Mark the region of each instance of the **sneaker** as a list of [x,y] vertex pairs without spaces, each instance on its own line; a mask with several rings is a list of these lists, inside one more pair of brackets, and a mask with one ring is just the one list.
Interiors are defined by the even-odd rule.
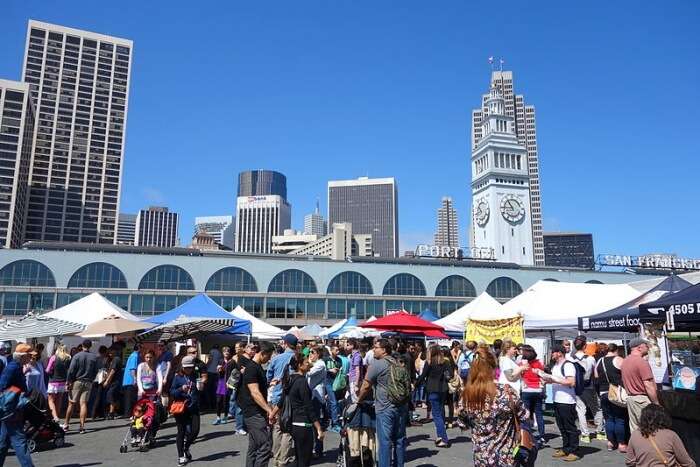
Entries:
[[608,441],[607,436],[605,433],[599,433],[596,435],[596,439],[602,441]]
[[80,427],[79,432],[79,434],[84,434],[86,433],[86,429],[84,427]]
[[241,429],[240,429],[236,431],[236,434],[244,436],[248,434],[247,433],[245,430]]
[[213,425],[217,425],[221,424],[221,420],[218,416],[212,424]]
[[61,422],[60,427],[64,432],[68,432],[69,430],[69,425],[65,424],[66,423],[62,423]]
[[591,443],[591,440],[590,435],[582,435],[580,438],[580,442],[582,443],[589,444]]
[[192,456],[188,448],[185,452],[185,456],[188,462],[192,460]]
[[552,455],[553,458],[562,458],[568,455],[561,449],[556,449]]
[[183,466],[187,464],[187,458],[185,457],[179,457],[178,460],[178,466]]
[[448,442],[443,441],[445,440],[441,440],[435,444],[437,445],[436,446],[440,448],[448,448],[450,447],[450,443]]
[[572,462],[580,460],[580,458],[578,455],[571,453],[561,458],[561,460],[568,462]]

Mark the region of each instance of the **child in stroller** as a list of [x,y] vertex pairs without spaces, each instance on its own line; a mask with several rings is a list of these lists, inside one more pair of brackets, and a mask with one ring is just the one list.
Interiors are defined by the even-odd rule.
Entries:
[[156,402],[148,398],[141,398],[135,405],[132,411],[131,423],[128,431],[120,447],[120,452],[124,453],[128,451],[129,444],[133,447],[138,447],[142,452],[155,445],[155,440],[159,424],[158,408]]
[[51,442],[57,448],[63,447],[65,440],[65,432],[53,418],[48,406],[47,400],[41,392],[37,390],[33,390],[30,395],[29,401],[25,406],[23,410],[25,421],[25,432],[27,440],[27,445],[31,453],[37,449],[39,444]]

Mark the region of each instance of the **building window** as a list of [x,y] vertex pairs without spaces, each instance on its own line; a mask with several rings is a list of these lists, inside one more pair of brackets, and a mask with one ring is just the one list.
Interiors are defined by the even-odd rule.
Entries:
[[272,280],[268,288],[268,292],[293,293],[317,293],[317,288],[315,283],[311,277],[306,273],[299,270],[291,269],[280,272]]
[[124,275],[121,270],[111,264],[100,262],[95,262],[83,266],[75,272],[68,282],[68,288],[127,288],[127,282]]
[[38,312],[52,310],[54,307],[54,293],[42,293],[10,292],[0,293],[0,300],[2,304],[2,315],[6,315],[25,316],[29,311]]
[[357,272],[350,271],[346,271],[335,276],[331,281],[327,289],[327,294],[354,294],[369,295],[373,294],[373,289],[369,280],[363,275]]
[[50,269],[43,264],[39,262],[31,260],[18,260],[7,265],[0,270],[0,285],[7,286],[34,287],[56,287],[55,279]]
[[474,285],[469,280],[462,276],[457,275],[453,275],[445,278],[438,284],[435,295],[438,296],[461,297],[476,297],[476,291]]
[[400,273],[402,274],[397,274],[390,278],[386,283],[383,290],[383,295],[403,295],[426,296],[426,290],[424,285],[420,279],[408,273]]
[[244,291],[257,292],[257,285],[255,280],[252,275],[243,269],[236,267],[226,267],[213,274],[208,281],[205,288],[206,291]]
[[500,277],[493,280],[487,287],[486,292],[494,298],[505,299],[510,299],[522,293],[522,287],[514,280],[508,277]]
[[193,281],[189,273],[180,267],[173,265],[161,265],[150,270],[141,280],[139,285],[139,289],[180,290],[195,290]]

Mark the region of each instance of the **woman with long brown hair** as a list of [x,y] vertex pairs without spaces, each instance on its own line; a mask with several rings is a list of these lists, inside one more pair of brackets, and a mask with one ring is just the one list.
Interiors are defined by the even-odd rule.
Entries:
[[439,346],[435,345],[430,347],[429,352],[429,358],[423,369],[421,374],[416,382],[416,388],[425,382],[427,397],[431,410],[436,430],[437,438],[435,442],[436,446],[441,447],[449,447],[449,440],[446,429],[444,409],[446,395],[448,391],[447,382],[454,371],[454,369],[445,364],[442,351]]
[[476,351],[477,355],[470,369],[468,383],[463,392],[463,403],[466,416],[472,429],[472,440],[474,448],[474,467],[511,467],[515,465],[516,429],[514,418],[516,417],[522,423],[527,423],[527,412],[515,391],[508,385],[500,385],[495,382],[495,371],[498,365],[494,356],[486,345],[480,345]]

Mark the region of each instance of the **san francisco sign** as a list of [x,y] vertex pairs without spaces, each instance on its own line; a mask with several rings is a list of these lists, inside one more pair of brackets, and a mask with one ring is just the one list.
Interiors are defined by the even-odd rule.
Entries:
[[598,255],[598,264],[601,266],[608,266],[633,268],[656,269],[687,270],[700,270],[700,259],[694,259],[682,258],[675,255],[654,254],[652,255],[635,256],[629,255]]

